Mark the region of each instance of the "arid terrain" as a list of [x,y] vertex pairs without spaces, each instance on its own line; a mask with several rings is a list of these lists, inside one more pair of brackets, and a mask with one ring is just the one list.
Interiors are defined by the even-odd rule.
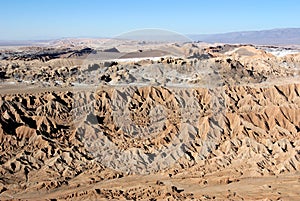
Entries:
[[0,55],[0,200],[300,200],[300,187],[300,51],[297,47],[214,44],[199,42],[166,43],[142,42],[113,39],[65,39],[42,45],[13,47],[1,47]]

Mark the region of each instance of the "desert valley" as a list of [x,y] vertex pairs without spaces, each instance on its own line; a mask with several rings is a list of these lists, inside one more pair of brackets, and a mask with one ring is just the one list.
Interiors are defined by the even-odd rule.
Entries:
[[118,39],[64,39],[45,44],[35,44],[23,46],[2,46],[0,53],[0,156],[0,200],[7,200],[126,200],[298,200],[300,183],[300,104],[300,48],[295,45],[267,45],[208,43],[199,41],[159,43]]

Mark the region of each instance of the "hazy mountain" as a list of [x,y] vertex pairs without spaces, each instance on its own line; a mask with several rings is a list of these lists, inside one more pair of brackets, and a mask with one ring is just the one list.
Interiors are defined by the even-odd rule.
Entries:
[[[237,43],[248,44],[271,45],[289,45],[293,44],[300,45],[300,28],[285,28],[281,29],[264,30],[256,31],[250,31],[232,32],[216,34],[189,34],[185,36],[174,32],[164,30],[156,29],[146,29],[138,31],[129,32],[120,36],[115,38],[116,39],[143,40],[142,41],[152,40],[157,41],[184,41],[189,42],[190,40],[197,41],[201,41],[209,43]],[[64,38],[53,40],[54,39],[42,40],[0,40],[0,46],[23,46],[36,45],[62,43],[85,43],[85,44],[89,41],[95,42],[99,39],[108,38],[108,37],[97,38],[93,37],[75,37],[73,38]]]
[[217,42],[226,43],[249,43],[253,44],[276,45],[299,44],[300,44],[300,28],[285,28],[283,29],[275,29],[269,30],[253,31],[233,32],[218,34],[201,34],[187,35],[193,40],[198,40],[211,43]]

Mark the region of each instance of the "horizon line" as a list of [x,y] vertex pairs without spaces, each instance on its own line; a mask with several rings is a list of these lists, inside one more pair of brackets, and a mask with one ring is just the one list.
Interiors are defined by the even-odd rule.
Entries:
[[[40,39],[0,39],[1,42],[46,42],[58,40],[69,39],[111,39],[118,38],[118,35],[114,36],[59,36],[55,37],[49,36],[37,36],[35,37]],[[193,33],[183,34],[170,30],[165,29],[161,29],[161,30],[168,31],[180,34],[184,36],[202,36],[217,35],[235,33],[245,33],[267,31],[283,30],[292,29],[300,29],[300,27],[287,27],[285,28],[277,28],[267,29],[249,30],[231,31],[225,32],[207,33],[203,34],[199,33]],[[122,33],[127,33],[149,29],[150,28],[147,28],[143,29],[136,29],[132,31],[124,32]],[[158,30],[159,30],[159,28],[154,28]]]

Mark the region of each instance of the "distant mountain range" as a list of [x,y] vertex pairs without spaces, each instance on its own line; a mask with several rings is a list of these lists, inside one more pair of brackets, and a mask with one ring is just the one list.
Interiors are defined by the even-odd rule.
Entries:
[[188,37],[195,41],[201,41],[211,43],[235,43],[267,45],[281,45],[300,44],[300,28],[284,28],[282,29],[263,30],[259,31],[252,31],[234,32],[218,34],[199,34],[188,35]]
[[[300,28],[283,28],[281,29],[276,29],[255,31],[251,31],[233,32],[217,34],[191,34],[185,35],[193,41],[201,41],[209,43],[237,43],[246,44],[269,45],[300,45]],[[145,38],[155,38],[164,39],[165,42],[165,38],[175,40],[188,40],[182,35],[174,35],[174,32],[163,31],[157,30],[146,29],[143,31],[137,31],[137,35],[135,32],[129,32],[129,34],[121,35],[120,38],[127,39],[145,40]],[[17,46],[40,45],[45,45],[50,44],[56,41],[63,41],[68,42],[68,40],[75,40],[77,41],[82,39],[84,41],[88,40],[89,36],[84,38],[75,37],[73,38],[64,38],[56,40],[5,40],[0,40],[0,46]],[[90,37],[90,39],[97,39],[94,37]]]

